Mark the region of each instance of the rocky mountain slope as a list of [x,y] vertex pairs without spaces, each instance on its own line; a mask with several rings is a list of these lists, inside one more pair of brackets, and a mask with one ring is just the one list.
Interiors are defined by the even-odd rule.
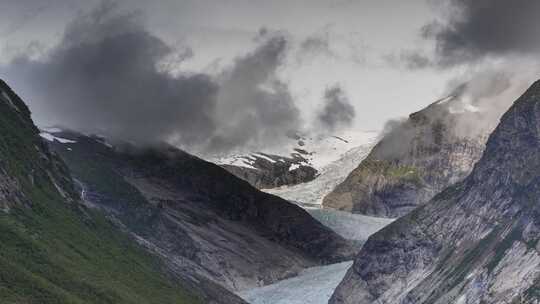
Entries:
[[319,177],[328,165],[342,158],[343,153],[364,144],[376,135],[375,132],[350,130],[339,132],[334,135],[326,134],[313,135],[301,134],[289,134],[289,141],[278,147],[275,147],[264,152],[258,152],[243,154],[235,154],[218,157],[210,157],[209,160],[221,166],[238,177],[247,181],[254,186],[260,189],[267,189],[285,188],[310,182]]
[[399,303],[403,304],[446,303],[472,304],[489,303],[538,303],[540,299],[540,153],[540,82],[537,82],[520,97],[502,118],[499,125],[489,138],[484,154],[466,179],[448,188],[404,217],[399,219],[371,237],[356,258],[354,264],[335,292],[330,303]]
[[[29,110],[23,102],[4,82],[0,81],[0,198],[0,303],[78,303],[82,304],[99,303],[199,303],[210,298],[200,299],[195,296],[193,285],[172,278],[158,260],[148,254],[99,214],[84,208],[65,165],[55,154],[51,153],[31,120]],[[212,303],[225,303],[220,300]]]
[[360,162],[366,157],[373,146],[376,142],[377,136],[377,132],[352,132],[342,136],[348,142],[340,142],[329,139],[328,144],[335,153],[331,156],[325,158],[329,161],[317,170],[320,172],[314,180],[295,185],[285,185],[280,187],[269,189],[264,189],[264,191],[281,197],[298,204],[306,208],[321,208],[323,198],[345,179],[350,172],[357,167]]
[[220,159],[222,167],[234,175],[248,182],[255,187],[261,189],[266,189],[273,188],[285,185],[295,185],[313,180],[317,175],[318,171],[309,164],[306,158],[308,152],[300,149],[289,156],[282,156],[260,152],[229,158],[229,162]]
[[181,273],[187,273],[210,280],[235,291],[264,285],[295,275],[306,267],[341,261],[352,258],[356,249],[352,244],[322,225],[299,207],[275,196],[261,192],[222,168],[169,146],[165,146],[146,149],[137,149],[127,145],[110,146],[100,138],[86,136],[70,132],[50,132],[41,134],[50,140],[53,148],[65,161],[73,172],[80,185],[83,196],[88,205],[103,210],[122,227],[129,232],[151,251],[160,255],[170,268]]
[[463,179],[470,171],[481,155],[487,137],[485,132],[476,132],[460,130],[454,126],[463,125],[464,121],[474,122],[482,116],[475,108],[469,105],[464,106],[459,98],[450,97],[432,104],[426,108],[409,116],[408,120],[401,122],[386,132],[380,141],[350,175],[323,199],[323,207],[375,216],[395,218],[406,214],[422,203],[427,201],[444,188]]
[[[331,157],[325,157],[330,161],[319,170],[320,174],[312,181],[290,186],[283,186],[271,189],[264,189],[263,191],[279,196],[304,208],[316,219],[346,239],[364,242],[368,236],[390,223],[393,219],[379,218],[335,210],[322,208],[322,199],[345,179],[350,172],[367,156],[377,139],[377,132],[361,132],[349,132],[340,137],[348,142],[336,143],[329,139],[327,145],[336,153]],[[318,151],[324,150],[319,147]]]

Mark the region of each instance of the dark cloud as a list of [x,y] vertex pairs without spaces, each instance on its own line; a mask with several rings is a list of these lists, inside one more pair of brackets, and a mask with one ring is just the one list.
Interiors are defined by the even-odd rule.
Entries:
[[278,79],[277,73],[285,58],[288,46],[287,38],[278,33],[271,34],[265,29],[264,36],[264,42],[254,51],[242,57],[236,59],[232,68],[224,73],[221,78],[216,118],[219,122],[220,129],[210,143],[213,150],[228,149],[238,146],[250,146],[272,145],[284,137],[288,131],[300,129],[300,111],[295,105],[287,84]]
[[540,1],[532,0],[437,0],[443,9],[448,12],[443,21],[434,22],[424,27],[423,36],[428,39],[434,39],[436,43],[436,53],[439,66],[450,66],[455,64],[475,62],[489,56],[524,55],[531,55],[536,56],[540,50],[540,39],[538,39],[540,32]]
[[432,66],[433,62],[428,56],[417,50],[402,50],[398,53],[391,53],[383,56],[382,59],[386,62],[392,66],[400,68],[404,68],[414,70],[426,68]]
[[15,59],[8,67],[6,73],[10,79],[25,88],[25,92],[35,112],[40,114],[38,120],[57,123],[85,132],[96,132],[123,139],[146,143],[166,140],[172,136],[179,136],[187,143],[198,142],[212,134],[216,127],[211,112],[215,106],[218,87],[207,75],[194,75],[173,77],[158,68],[159,62],[175,52],[161,40],[144,29],[137,13],[120,14],[117,7],[111,2],[104,2],[88,15],[81,15],[67,26],[60,44],[42,61],[32,60],[24,56]]
[[23,88],[24,95],[37,115],[38,122],[45,124],[58,124],[84,132],[98,133],[111,137],[145,144],[166,141],[207,152],[232,149],[242,145],[261,143],[265,137],[276,141],[285,136],[286,130],[297,128],[299,124],[299,111],[295,106],[286,84],[278,80],[276,74],[287,50],[287,41],[282,35],[266,33],[255,51],[237,59],[232,66],[216,79],[204,74],[168,73],[169,65],[175,65],[193,55],[191,49],[174,50],[159,38],[146,30],[140,14],[136,12],[124,12],[112,2],[106,1],[90,13],[81,15],[68,24],[59,45],[51,50],[44,59],[34,60],[23,54],[1,70],[16,87]]
[[348,127],[352,125],[355,115],[355,110],[346,96],[342,88],[337,85],[326,89],[324,96],[324,106],[317,117],[321,125],[326,129],[332,131],[344,127]]
[[[7,23],[6,27],[0,31],[0,36],[5,37],[14,34],[24,27],[28,21],[35,18],[49,7],[47,3],[35,3],[34,6],[27,6],[27,4],[23,2],[24,3],[18,3],[6,12],[10,14],[15,14],[20,15],[16,18]],[[1,16],[6,18],[9,16]],[[0,16],[3,15],[5,14],[0,14]]]
[[[432,67],[439,69],[451,69],[457,67],[462,71],[456,77],[448,82],[447,98],[442,99],[445,107],[432,107],[432,109],[443,109],[446,115],[436,117],[446,125],[451,127],[448,131],[454,135],[465,138],[472,138],[489,134],[497,125],[502,114],[507,111],[512,102],[538,77],[539,68],[537,55],[540,51],[540,2],[533,0],[431,0],[443,14],[441,18],[424,26],[421,32],[423,38],[435,42],[434,52],[428,56],[422,51],[406,52],[394,61],[413,69],[417,68]],[[400,138],[409,141],[412,128],[406,122],[399,124],[390,123],[390,134],[399,146],[404,143]],[[388,153],[394,150],[399,151],[397,147],[391,147]]]
[[324,32],[324,33],[308,37],[300,43],[299,56],[305,57],[306,56],[315,56],[319,55],[331,57],[337,57],[337,55],[332,49],[330,45],[329,32]]
[[356,33],[347,33],[345,35],[334,29],[333,25],[329,24],[300,41],[296,52],[297,62],[301,64],[323,59],[325,60],[332,59],[363,65],[367,64],[367,53],[369,48]]
[[426,56],[420,53],[421,52],[411,51],[403,51],[400,55],[402,61],[406,62],[407,66],[407,68],[412,69],[420,69],[425,68],[431,65],[432,63],[430,59]]

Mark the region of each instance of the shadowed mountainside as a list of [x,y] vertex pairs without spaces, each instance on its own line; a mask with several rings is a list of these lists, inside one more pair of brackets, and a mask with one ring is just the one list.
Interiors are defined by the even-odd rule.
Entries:
[[101,139],[70,132],[53,133],[51,145],[68,165],[81,186],[88,205],[104,211],[152,252],[162,257],[169,267],[177,272],[203,277],[235,291],[268,284],[295,275],[306,267],[337,262],[352,258],[357,248],[316,221],[303,209],[280,198],[260,191],[217,165],[210,163],[167,145],[145,149],[138,149],[128,145],[110,146]]

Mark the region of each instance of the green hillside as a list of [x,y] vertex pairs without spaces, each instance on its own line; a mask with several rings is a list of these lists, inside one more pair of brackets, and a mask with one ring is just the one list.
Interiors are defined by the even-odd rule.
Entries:
[[118,231],[107,219],[95,212],[82,207],[66,168],[48,149],[39,137],[39,132],[33,124],[27,106],[0,80],[0,170],[0,303],[115,303],[131,303],[135,304],[154,303],[200,303],[198,299],[185,290],[181,285],[165,275],[159,261],[148,255],[124,234]]

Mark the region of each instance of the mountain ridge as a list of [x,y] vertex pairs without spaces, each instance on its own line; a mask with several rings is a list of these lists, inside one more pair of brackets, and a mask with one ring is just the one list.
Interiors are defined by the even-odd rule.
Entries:
[[[463,179],[470,171],[476,161],[480,158],[487,137],[482,133],[469,136],[456,131],[458,125],[464,120],[473,121],[481,117],[481,113],[463,106],[460,100],[452,96],[431,104],[425,108],[410,115],[408,119],[397,123],[383,134],[382,138],[373,148],[367,157],[331,192],[323,200],[323,207],[380,217],[397,218],[411,211],[418,205],[429,200],[444,188]],[[456,104],[466,109],[460,112],[454,109]]]
[[397,220],[371,237],[356,258],[354,264],[336,290],[329,303],[399,303],[403,304],[484,303],[535,303],[540,300],[540,250],[538,233],[540,229],[540,108],[540,80],[525,92],[502,117],[499,124],[488,140],[485,151],[469,176],[462,181],[448,188],[407,215]]
[[[169,267],[209,279],[234,291],[268,284],[294,275],[307,267],[336,262],[352,258],[356,247],[315,220],[304,210],[278,197],[261,192],[219,166],[167,145],[142,149],[128,145],[112,147],[101,139],[70,132],[55,132],[50,145],[64,160],[87,191],[86,195],[91,204],[115,219],[152,252],[163,257]],[[110,183],[117,186],[113,189],[109,188]],[[108,182],[103,184],[104,177]]]
[[47,145],[39,136],[39,131],[32,121],[29,109],[4,81],[0,81],[0,129],[2,133],[0,140],[0,207],[0,243],[0,298],[3,303],[77,303],[81,304],[100,303],[201,303],[201,294],[193,293],[184,282],[170,277],[159,261],[146,253],[102,216],[84,208],[65,164],[48,149]]

